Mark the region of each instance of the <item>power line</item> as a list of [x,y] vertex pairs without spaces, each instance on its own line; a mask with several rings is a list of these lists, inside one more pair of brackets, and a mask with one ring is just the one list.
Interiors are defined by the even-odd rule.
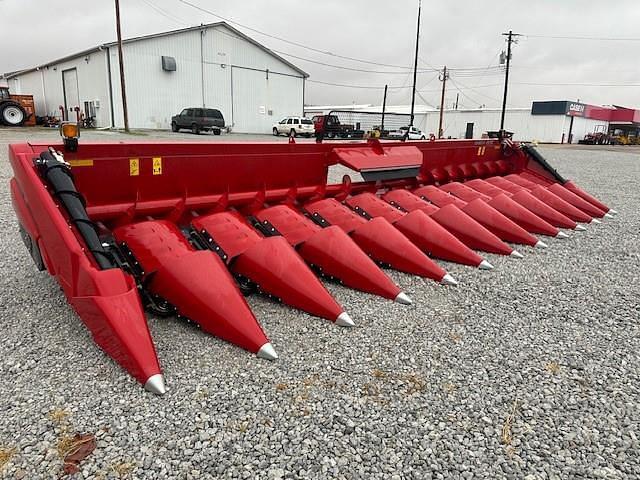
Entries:
[[[286,52],[274,49],[271,49],[273,52],[307,62],[333,68],[364,73],[402,75],[406,74],[410,70],[394,71],[385,71],[366,69],[362,69],[349,67],[322,62],[299,56]],[[147,0],[140,0],[164,17],[177,23],[189,25],[188,23],[171,14],[165,10]],[[418,73],[426,73],[431,70],[419,70]],[[219,32],[235,38],[239,38],[234,35],[229,35],[224,32]]]
[[[410,67],[401,65],[376,62],[326,51],[280,37],[249,26],[218,14],[212,11],[197,5],[187,0],[175,0],[195,9],[222,20],[230,24],[236,25],[252,32],[304,49],[325,55],[370,65],[393,68],[402,69],[403,73],[414,70]],[[451,70],[460,72],[486,70],[484,67],[456,67]],[[296,58],[293,54],[273,50],[280,54],[287,55]],[[440,70],[430,65],[431,72]],[[338,67],[327,63],[327,66],[333,66],[339,68],[347,68],[345,67]],[[299,59],[312,61],[308,59],[299,56]],[[420,58],[424,63],[428,64],[424,59]],[[500,67],[491,67],[495,69]],[[375,72],[366,72],[369,73],[377,73]]]
[[344,59],[372,65],[411,70],[411,68],[401,65],[388,64],[370,61],[337,54],[331,52],[325,51],[296,42],[274,35],[265,32],[251,27],[223,16],[194,4],[186,0],[176,0],[179,2],[205,13],[220,19],[228,23],[236,25],[253,32],[279,41],[318,53]]
[[[313,60],[303,57],[297,56],[287,52],[280,51],[275,49],[271,49],[272,51],[282,55],[290,57],[307,62],[329,67],[333,68],[359,72],[379,74],[403,75],[411,72],[407,70],[399,71],[385,71],[355,68],[332,64],[324,62]],[[418,70],[418,73],[426,73],[431,72],[431,70]]]
[[188,26],[190,23],[174,15],[148,0],[140,0],[148,6],[154,10],[159,14],[175,23]]
[[621,83],[542,83],[520,82],[514,83],[519,85],[536,86],[569,86],[608,87],[640,87],[640,83],[627,83],[629,84]]
[[[453,78],[450,78],[451,82],[457,89],[462,95],[470,101],[477,105],[482,105],[483,103],[484,102],[480,102],[466,94],[463,89],[460,88],[460,85],[453,80]],[[492,99],[495,100],[497,99]]]
[[[340,87],[353,88],[361,89],[384,90],[384,86],[380,86],[380,87],[368,85],[369,86],[363,85],[343,84],[339,83],[327,82],[315,80],[307,79],[306,82],[311,83]],[[413,88],[410,86],[404,86],[400,87],[388,86],[389,89],[393,89],[395,90],[400,89],[404,89]]]
[[583,36],[574,36],[552,35],[530,34],[524,34],[525,37],[532,38],[559,39],[568,40],[579,40],[602,41],[629,41],[633,42],[640,41],[640,38],[633,38],[611,37],[605,37]]
[[464,89],[469,90],[491,100],[499,103],[500,101],[498,98],[490,96],[476,89],[481,88],[497,86],[501,84],[495,84],[475,86],[469,86],[462,83],[458,81],[459,82],[452,81],[460,91],[460,86]]

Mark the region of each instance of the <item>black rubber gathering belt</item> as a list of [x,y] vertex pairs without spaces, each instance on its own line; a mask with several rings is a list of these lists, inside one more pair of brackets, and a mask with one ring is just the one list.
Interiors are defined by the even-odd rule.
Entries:
[[69,165],[57,159],[51,151],[45,151],[34,161],[41,176],[51,187],[53,196],[57,198],[64,208],[68,215],[70,220],[75,226],[101,269],[117,268],[117,265],[110,252],[103,247],[96,230],[95,224],[90,220],[86,212],[84,199],[75,186]]

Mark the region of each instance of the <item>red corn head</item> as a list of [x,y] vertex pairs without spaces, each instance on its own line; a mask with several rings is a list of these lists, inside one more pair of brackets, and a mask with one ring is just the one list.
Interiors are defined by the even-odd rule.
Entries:
[[238,212],[223,212],[197,217],[191,222],[200,237],[212,250],[220,252],[232,272],[247,278],[258,285],[259,289],[282,300],[286,304],[322,318],[336,321],[345,311],[334,299],[289,243],[281,236],[265,237],[252,228]]
[[[409,237],[415,243],[420,246],[419,242],[426,242],[420,248],[431,253],[435,257],[466,265],[488,267],[490,265],[479,255],[472,250],[464,243],[443,223],[438,221],[440,208],[435,206],[406,190],[396,189],[388,192],[383,196],[384,200],[409,212],[409,215],[419,212],[425,213],[430,222],[423,229],[419,226],[421,222],[417,221],[418,227],[414,233],[410,231],[410,225],[402,224],[406,230],[405,235],[415,235],[415,238]],[[467,219],[471,220],[466,214],[454,208],[452,214],[457,218],[462,218],[463,224]]]
[[[494,234],[464,212],[463,210],[467,203],[434,186],[426,186],[414,190],[415,194],[428,200],[440,207],[439,211],[432,215],[434,219],[457,237],[470,248],[503,255],[511,255],[514,250]],[[458,211],[465,215],[460,215]]]
[[532,246],[546,247],[546,244],[540,243],[538,239],[523,228],[496,209],[491,206],[491,196],[485,195],[464,184],[455,182],[439,187],[448,192],[469,203],[462,210],[504,241]]
[[304,210],[309,212],[314,220],[321,225],[336,225],[348,233],[358,246],[376,261],[386,264],[397,270],[441,281],[447,275],[445,271],[429,258],[385,218],[379,217],[367,220],[333,198],[328,198],[305,205]]
[[354,242],[340,227],[332,226],[323,229],[289,206],[279,205],[262,210],[256,214],[256,218],[260,221],[264,230],[275,235],[280,234],[294,247],[306,262],[320,269],[323,274],[339,279],[346,286],[404,303],[410,303],[409,299],[400,289]]
[[176,226],[169,221],[148,221],[116,228],[113,233],[116,239],[138,263],[144,283],[150,293],[161,297],[173,305],[179,313],[196,323],[205,331],[222,339],[269,359],[277,358],[276,354],[221,259],[211,251],[195,251]]

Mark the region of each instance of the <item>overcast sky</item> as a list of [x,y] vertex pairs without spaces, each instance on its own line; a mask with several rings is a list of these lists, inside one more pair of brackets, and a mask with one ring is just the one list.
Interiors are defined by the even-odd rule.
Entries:
[[[424,0],[421,37],[417,104],[439,105],[441,84],[432,68],[453,67],[445,101],[451,107],[458,92],[460,107],[500,107],[502,95],[503,71],[498,68],[500,51],[507,48],[502,33],[509,30],[525,34],[514,47],[509,106],[529,107],[532,100],[576,99],[593,104],[616,104],[640,108],[640,0],[619,0],[614,3],[588,0],[469,0],[447,1]],[[394,88],[390,90],[388,105],[409,103],[415,36],[417,0],[327,0],[315,1],[289,0],[267,1],[262,0],[222,1],[189,0],[189,2],[252,28],[335,55],[327,55],[258,34],[236,24],[232,25],[272,49],[309,60],[355,69],[394,72],[390,74],[354,71],[311,63],[303,59],[287,57],[311,75],[306,92],[306,104],[381,103],[384,83]],[[67,0],[63,3],[44,0],[0,0],[0,73],[33,66],[116,39],[113,1]],[[125,38],[221,20],[176,0],[121,0],[122,26]],[[598,37],[636,39],[631,41],[546,38],[550,36]],[[340,58],[336,55],[396,66],[386,67]],[[325,82],[358,87],[337,87],[314,82]]]

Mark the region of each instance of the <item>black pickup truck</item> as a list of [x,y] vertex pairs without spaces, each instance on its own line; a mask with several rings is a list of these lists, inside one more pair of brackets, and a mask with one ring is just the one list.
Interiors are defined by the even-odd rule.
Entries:
[[173,132],[177,132],[181,129],[190,129],[194,134],[198,134],[202,131],[211,131],[216,135],[220,135],[221,131],[225,126],[224,118],[221,112],[217,109],[201,108],[185,108],[181,113],[172,117],[171,124],[171,128]]

